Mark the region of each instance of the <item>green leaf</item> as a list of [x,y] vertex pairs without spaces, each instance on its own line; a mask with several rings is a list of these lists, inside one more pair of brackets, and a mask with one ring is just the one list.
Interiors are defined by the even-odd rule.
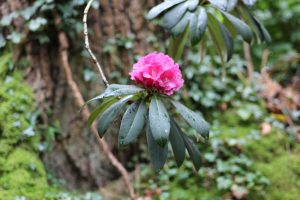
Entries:
[[184,32],[180,35],[175,37],[173,35],[170,39],[168,51],[168,55],[172,57],[175,61],[178,61],[181,57],[183,53],[184,49],[184,45],[185,45],[188,38],[189,32],[189,26],[187,26]]
[[86,102],[83,106],[83,107],[89,103],[95,100],[100,100],[104,98],[111,97],[119,97],[119,96],[135,94],[140,92],[144,92],[145,90],[145,89],[138,87],[134,85],[124,85],[116,84],[112,84],[107,87],[107,89],[101,95],[97,96],[90,100]]
[[147,110],[146,104],[144,100],[141,100],[130,105],[127,110],[123,116],[119,132],[119,145],[122,146],[126,146],[131,143],[135,141],[137,137],[140,133],[144,127]]
[[173,27],[171,31],[174,36],[177,36],[183,32],[184,32],[184,31],[188,24],[191,16],[191,13],[190,12],[186,12],[186,13],[182,18],[177,24],[175,27]]
[[177,101],[172,100],[171,102],[184,119],[205,139],[208,140],[209,136],[209,126],[207,122],[199,115],[183,105]]
[[243,3],[248,6],[251,7],[256,3],[256,0],[243,0]]
[[173,8],[169,11],[163,16],[163,27],[167,29],[170,29],[176,25],[180,20],[186,12],[187,11],[187,7],[183,6],[180,4]]
[[176,25],[188,10],[191,11],[195,10],[197,8],[199,1],[197,0],[188,0],[183,3],[176,6],[166,13],[163,17],[163,26],[168,29],[170,29]]
[[224,11],[228,10],[227,9],[227,5],[228,3],[227,1],[229,0],[209,0],[210,3],[215,7]]
[[168,141],[170,130],[170,119],[167,111],[161,100],[156,96],[153,96],[150,103],[149,112],[149,120],[151,132],[153,133],[154,140],[161,146],[165,146],[166,142]]
[[192,140],[189,139],[186,135],[182,134],[185,145],[191,159],[193,163],[196,170],[197,172],[200,169],[201,165],[201,155],[199,151],[195,145]]
[[272,40],[272,39],[269,33],[263,25],[254,17],[253,18],[253,19],[258,28],[260,32],[261,38],[262,41],[267,42],[271,42]]
[[218,23],[219,27],[222,33],[223,37],[227,52],[227,60],[228,62],[231,58],[233,54],[234,49],[234,45],[232,36],[231,34],[225,26],[219,22]]
[[163,12],[172,7],[186,0],[167,0],[151,9],[148,14],[147,17],[147,19],[151,20],[155,18]]
[[230,12],[236,7],[239,0],[230,0],[232,1],[228,1],[227,6],[226,12]]
[[209,21],[208,26],[214,43],[219,53],[222,58],[222,62],[223,61],[225,56],[227,61],[230,60],[231,57],[233,53],[233,41],[232,37],[230,33],[225,26],[218,21],[211,13],[208,13],[208,17]]
[[246,42],[250,43],[253,37],[252,32],[250,28],[246,23],[234,16],[226,12],[222,12],[222,13],[225,17],[226,18],[230,21],[237,31],[243,38]]
[[163,146],[162,147],[157,144],[153,136],[153,134],[151,131],[151,129],[149,123],[147,124],[146,133],[147,141],[149,154],[150,156],[150,160],[155,170],[158,171],[163,167],[167,159],[168,153],[168,145],[166,144]]
[[209,1],[213,7],[214,7],[218,9],[223,11],[230,12],[234,9],[238,2],[238,0],[209,0]]
[[190,29],[191,41],[192,45],[198,44],[207,27],[208,18],[207,15],[206,10],[202,7],[200,7],[197,11],[197,12],[192,15],[191,18]]
[[113,104],[118,101],[116,98],[112,97],[108,98],[105,98],[101,103],[96,109],[92,111],[86,123],[88,127],[90,127],[97,117],[101,114],[109,107]]
[[171,126],[170,135],[169,137],[170,141],[173,151],[176,162],[178,167],[180,167],[182,164],[185,158],[185,146],[184,141],[182,137],[182,133],[183,134],[180,128],[174,120],[171,120]]
[[103,113],[97,121],[97,126],[98,134],[101,136],[99,137],[103,137],[109,126],[122,110],[126,104],[133,96],[134,95],[130,95],[123,98],[117,102],[115,103],[103,112]]
[[207,43],[206,45],[207,39],[207,34],[204,34],[201,40],[200,41],[199,45],[200,61],[203,62],[206,55],[207,49]]
[[208,15],[209,20],[208,25],[209,32],[214,45],[215,45],[216,49],[219,54],[221,58],[222,62],[225,62],[226,52],[223,52],[227,50],[225,50],[225,46],[224,42],[222,38],[222,34],[218,26],[217,22],[214,21],[213,17],[210,17],[210,15]]
[[252,15],[247,7],[242,5],[237,7],[239,12],[242,17],[246,22],[254,31],[256,35],[257,41],[260,42],[269,42],[271,41],[271,37],[269,33],[263,25],[257,20],[256,20],[254,16],[252,16]]

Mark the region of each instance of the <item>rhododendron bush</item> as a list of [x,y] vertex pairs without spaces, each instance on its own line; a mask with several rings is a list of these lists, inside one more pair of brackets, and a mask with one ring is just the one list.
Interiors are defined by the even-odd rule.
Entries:
[[[184,47],[189,37],[192,45],[200,44],[200,48],[204,53],[207,40],[210,37],[220,57],[223,64],[230,59],[233,53],[233,38],[238,35],[247,43],[254,41],[261,42],[270,41],[270,35],[261,23],[251,14],[250,8],[255,2],[246,0],[240,1],[187,0],[166,0],[150,10],[147,16],[148,20],[157,19],[162,19],[162,26],[171,33],[167,54],[156,52],[143,56],[134,64],[132,70],[129,74],[134,85],[125,85],[113,84],[109,85],[103,77],[103,81],[108,85],[104,93],[92,99],[100,101],[100,105],[91,113],[87,123],[91,125],[97,118],[97,127],[99,135],[103,137],[110,125],[119,114],[123,114],[119,131],[119,146],[125,147],[136,141],[142,132],[146,132],[149,153],[151,162],[157,171],[162,168],[168,156],[168,142],[170,142],[177,165],[180,166],[185,158],[186,149],[197,171],[200,167],[200,153],[190,138],[185,134],[177,121],[180,118],[175,115],[180,115],[206,142],[209,137],[209,125],[201,116],[198,111],[193,111],[171,97],[184,86],[184,81],[179,66],[176,62],[183,56]],[[175,110],[177,112],[169,112]]]
[[122,118],[119,133],[119,146],[125,147],[136,141],[139,135],[145,128],[150,159],[156,170],[161,169],[166,161],[168,153],[168,141],[170,142],[177,165],[180,166],[185,158],[185,150],[187,149],[197,171],[200,167],[200,153],[191,140],[184,134],[176,121],[171,115],[167,108],[171,109],[176,108],[178,112],[186,122],[198,132],[203,138],[207,140],[209,135],[208,125],[201,116],[180,103],[171,98],[171,95],[182,87],[184,82],[179,66],[171,57],[162,53],[154,52],[140,58],[136,64],[134,64],[133,69],[130,73],[131,78],[137,85],[123,85],[113,84],[108,86],[104,93],[92,100],[100,100],[101,104],[94,111],[90,116],[87,124],[91,125],[98,115],[97,126],[99,135],[103,137],[109,126],[118,115],[128,106]]

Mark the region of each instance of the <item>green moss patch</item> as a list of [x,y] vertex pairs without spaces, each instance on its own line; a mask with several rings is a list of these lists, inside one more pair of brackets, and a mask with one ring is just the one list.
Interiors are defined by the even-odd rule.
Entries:
[[0,162],[0,199],[10,200],[11,199],[16,199],[16,197],[25,197],[26,199],[35,200],[44,199],[45,194],[53,189],[48,186],[47,177],[43,164],[39,158],[31,141],[37,139],[38,135],[27,135],[25,131],[32,127],[29,117],[34,101],[32,92],[28,86],[22,82],[22,76],[16,72],[9,72],[8,67],[11,58],[10,54],[5,54],[0,57],[1,62],[0,81]]

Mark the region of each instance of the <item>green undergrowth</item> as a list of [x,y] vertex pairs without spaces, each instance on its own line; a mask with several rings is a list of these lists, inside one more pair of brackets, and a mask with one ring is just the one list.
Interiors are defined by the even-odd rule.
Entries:
[[[234,138],[245,139],[245,144],[241,150],[245,153],[245,155],[251,159],[253,163],[253,169],[262,173],[269,181],[268,187],[258,193],[249,193],[249,199],[283,200],[289,200],[300,199],[300,144],[293,140],[284,132],[274,128],[271,132],[266,135],[261,135],[259,132],[259,124],[252,124],[248,122],[248,125],[238,117],[235,117],[233,110],[223,114],[225,124],[223,124],[219,127],[221,133],[217,137],[224,139],[227,138]],[[259,133],[254,140],[250,135],[254,133]]]
[[255,169],[262,172],[270,181],[270,185],[265,190],[263,195],[264,199],[271,200],[291,200],[300,199],[300,149],[299,151],[300,144],[295,144],[291,142],[289,138],[282,133],[273,132],[266,136],[264,136],[261,140],[252,143],[248,145],[245,151],[250,156],[255,160],[254,165]]
[[198,173],[193,172],[192,163],[185,161],[183,165],[178,169],[172,159],[169,160],[165,168],[156,176],[145,167],[142,171],[142,177],[147,177],[141,183],[136,185],[141,189],[145,188],[154,190],[161,189],[160,194],[156,196],[156,199],[205,200],[238,199],[246,199],[255,200],[259,199],[264,200],[291,200],[300,199],[300,145],[289,138],[287,134],[280,130],[274,128],[268,135],[261,135],[258,120],[252,119],[245,120],[236,114],[236,110],[229,110],[219,115],[219,119],[212,128],[213,133],[210,139],[210,144],[206,146],[200,143],[199,144],[202,154],[202,167]]

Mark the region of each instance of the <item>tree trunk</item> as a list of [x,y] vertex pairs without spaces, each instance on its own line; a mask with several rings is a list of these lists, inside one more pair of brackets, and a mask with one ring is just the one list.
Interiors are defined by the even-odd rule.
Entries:
[[[85,126],[84,120],[78,115],[79,108],[75,105],[74,100],[66,83],[64,72],[59,62],[58,47],[58,32],[61,27],[54,27],[50,24],[44,31],[52,42],[43,45],[31,38],[29,33],[25,42],[20,46],[15,47],[15,59],[19,59],[24,56],[29,60],[30,66],[26,71],[26,80],[32,87],[36,95],[36,103],[41,112],[41,120],[46,124],[51,124],[57,121],[60,125],[60,129],[51,145],[51,149],[42,155],[45,164],[49,172],[51,172],[58,178],[66,180],[67,188],[72,189],[86,189],[97,188],[105,185],[109,181],[118,177],[119,175],[113,168],[101,151],[97,143],[96,139]],[[148,36],[152,35],[155,30],[154,25],[144,19],[144,13],[156,4],[155,0],[101,0],[99,9],[90,11],[88,19],[89,27],[93,30],[93,34],[90,35],[92,48],[96,53],[107,75],[111,75],[112,72],[119,71],[124,77],[128,77],[128,73],[134,62],[134,55],[141,55],[152,50],[152,46],[146,40]],[[96,68],[90,60],[86,57],[81,56],[83,44],[83,35],[79,35],[75,39],[70,37],[69,42],[71,46],[69,54],[70,59],[69,61],[72,68],[74,77],[81,88],[82,93],[87,99],[100,93],[104,88],[101,81],[87,83],[83,81],[83,66],[87,66],[91,69],[96,72]],[[117,149],[116,143],[118,122],[115,122],[108,131],[106,138],[111,147],[113,152],[125,163],[132,152],[135,151],[135,146],[124,153]],[[1,14],[3,16],[10,12],[23,9],[30,5],[31,1],[27,0],[18,1],[16,0],[11,0],[6,2],[0,2]],[[115,50],[111,52],[103,50],[105,46],[109,45],[109,41],[117,37],[120,41],[125,38],[131,37],[134,34],[133,44],[133,48],[124,46],[126,45],[111,43]],[[19,22],[15,19],[14,24],[18,29],[24,21]],[[47,129],[42,135],[45,141],[47,137]],[[48,21],[53,21],[53,15],[49,15]]]

